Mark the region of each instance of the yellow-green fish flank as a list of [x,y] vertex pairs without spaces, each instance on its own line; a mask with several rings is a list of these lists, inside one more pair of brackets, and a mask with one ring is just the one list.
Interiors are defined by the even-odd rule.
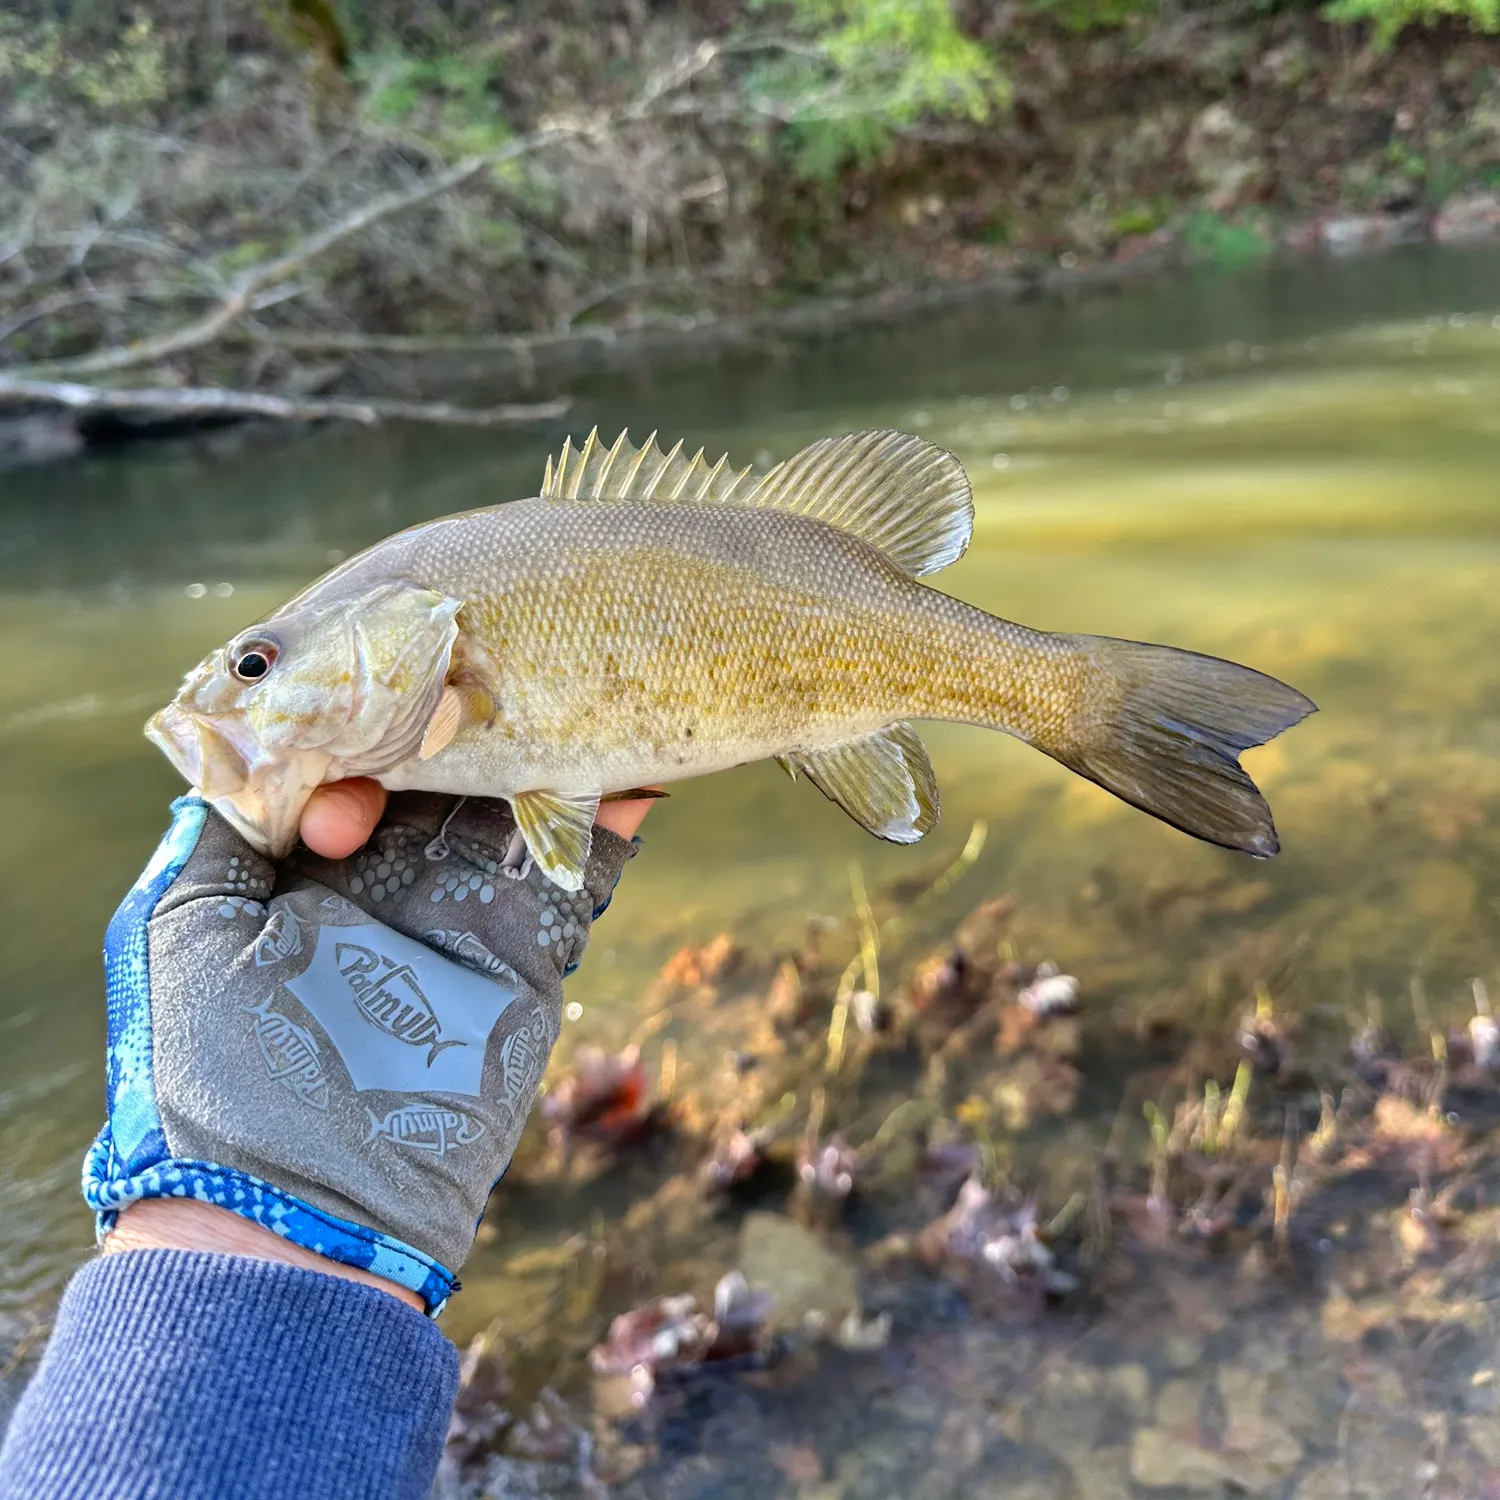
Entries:
[[599,795],[770,757],[809,779],[873,833],[899,842],[917,839],[938,820],[938,790],[912,720],[953,720],[1007,731],[1188,833],[1260,856],[1278,848],[1270,813],[1236,759],[1313,709],[1297,691],[1242,666],[1169,648],[1028,630],[962,603],[918,581],[963,554],[973,525],[969,483],[955,458],[915,436],[878,431],[819,441],[764,476],[627,443],[568,445],[534,497],[427,523],[388,539],[341,566],[204,662],[148,731],[252,841],[274,853],[290,847],[305,798],[322,780],[372,774],[390,787],[509,797],[530,853],[558,883],[577,888]]

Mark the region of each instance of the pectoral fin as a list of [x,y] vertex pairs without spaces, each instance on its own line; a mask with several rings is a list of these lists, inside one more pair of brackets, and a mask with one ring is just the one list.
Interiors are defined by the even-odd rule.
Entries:
[[582,889],[584,871],[591,846],[593,825],[599,803],[598,794],[576,797],[568,797],[545,791],[532,791],[515,795],[510,799],[517,825],[535,862],[553,883],[569,892]]
[[798,771],[868,831],[885,840],[900,843],[916,842],[939,821],[939,795],[929,757],[915,729],[901,722],[885,730],[824,751],[790,753],[776,758],[794,780]]
[[444,688],[437,705],[426,727],[417,757],[423,761],[430,759],[449,745],[462,729],[471,725],[489,725],[494,720],[494,704],[489,694],[482,686],[466,681],[450,681]]

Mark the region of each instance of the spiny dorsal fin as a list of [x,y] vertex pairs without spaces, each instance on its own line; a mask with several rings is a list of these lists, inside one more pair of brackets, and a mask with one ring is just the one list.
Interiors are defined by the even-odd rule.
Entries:
[[652,434],[641,448],[633,448],[624,432],[609,449],[600,444],[596,428],[578,450],[569,439],[555,465],[549,460],[541,494],[548,498],[634,500],[656,503],[726,503],[782,510],[812,517],[861,537],[915,577],[951,564],[966,550],[972,531],[973,511],[970,487],[962,465],[952,455],[919,437],[888,430],[860,432],[816,441],[763,476],[730,468],[726,456],[711,465],[700,450],[690,460],[682,458],[682,443],[663,455]]
[[567,440],[555,464],[549,459],[541,493],[543,497],[564,499],[635,500],[672,503],[744,502],[757,483],[749,466],[740,471],[731,470],[726,456],[710,465],[701,449],[690,459],[683,459],[681,441],[666,455],[656,446],[654,431],[639,449],[631,445],[625,432],[608,449],[599,441],[597,428],[591,432],[580,450]]

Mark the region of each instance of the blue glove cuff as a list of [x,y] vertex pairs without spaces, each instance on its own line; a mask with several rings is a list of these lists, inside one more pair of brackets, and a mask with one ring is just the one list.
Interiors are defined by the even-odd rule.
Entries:
[[94,1211],[99,1238],[109,1232],[123,1207],[146,1198],[191,1198],[227,1209],[306,1249],[347,1266],[363,1269],[420,1295],[430,1315],[437,1316],[458,1284],[454,1275],[437,1261],[399,1240],[320,1210],[258,1178],[207,1161],[174,1159],[161,1122],[153,1073],[153,1045],[147,924],[196,847],[207,819],[207,803],[188,795],[174,802],[172,826],[108,926],[104,952],[108,1005],[107,1079],[108,1119],[84,1160],[83,1195]]

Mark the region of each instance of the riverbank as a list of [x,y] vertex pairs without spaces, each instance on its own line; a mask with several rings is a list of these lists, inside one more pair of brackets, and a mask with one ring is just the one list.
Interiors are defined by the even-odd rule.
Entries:
[[[35,21],[52,51],[0,51],[0,128],[22,151],[0,205],[20,227],[0,266],[0,357],[10,376],[159,391],[164,411],[143,417],[83,401],[77,416],[11,429],[11,462],[225,416],[194,392],[229,392],[249,404],[269,393],[316,416],[332,401],[406,402],[480,381],[490,395],[549,399],[567,375],[665,349],[706,351],[884,316],[973,289],[1036,296],[1184,264],[1242,265],[1284,254],[1343,255],[1426,240],[1465,244],[1500,235],[1500,42],[1458,23],[1408,27],[1387,44],[1296,4],[1257,9],[1021,5],[941,14],[952,46],[939,57],[918,45],[903,67],[929,69],[927,102],[908,109],[870,97],[898,50],[876,40],[838,64],[840,33],[817,33],[794,3],[759,30],[735,6],[709,15],[684,2],[639,16],[625,3],[586,18],[553,9],[457,18],[433,31],[397,6],[343,38],[343,60],[231,5],[221,34],[206,36],[195,8],[165,5],[112,51],[105,31],[70,40],[52,21]],[[795,86],[758,56],[810,52],[824,70]]]
[[[895,284],[860,295],[826,295],[743,315],[687,314],[620,327],[600,323],[558,334],[495,338],[371,336],[365,341],[382,364],[378,387],[461,402],[480,389],[490,401],[524,402],[546,393],[561,409],[538,416],[537,430],[551,430],[570,404],[569,383],[648,363],[662,371],[737,353],[759,353],[822,341],[861,329],[901,323],[964,305],[1047,300],[1066,302],[1111,295],[1209,263],[1229,271],[1245,267],[1208,257],[1188,237],[1163,229],[1098,258],[1066,252],[1051,264],[989,258],[979,270],[967,262],[960,273]],[[11,416],[0,415],[0,471],[51,463],[139,442],[154,442],[234,427],[214,443],[220,454],[286,424],[249,415],[79,411],[39,402]],[[1460,195],[1437,210],[1322,215],[1289,223],[1255,260],[1270,266],[1314,259],[1343,260],[1424,245],[1474,247],[1500,243],[1500,194]],[[372,381],[346,380],[342,372],[336,385],[356,403]],[[317,334],[293,342],[310,354],[321,348]]]

